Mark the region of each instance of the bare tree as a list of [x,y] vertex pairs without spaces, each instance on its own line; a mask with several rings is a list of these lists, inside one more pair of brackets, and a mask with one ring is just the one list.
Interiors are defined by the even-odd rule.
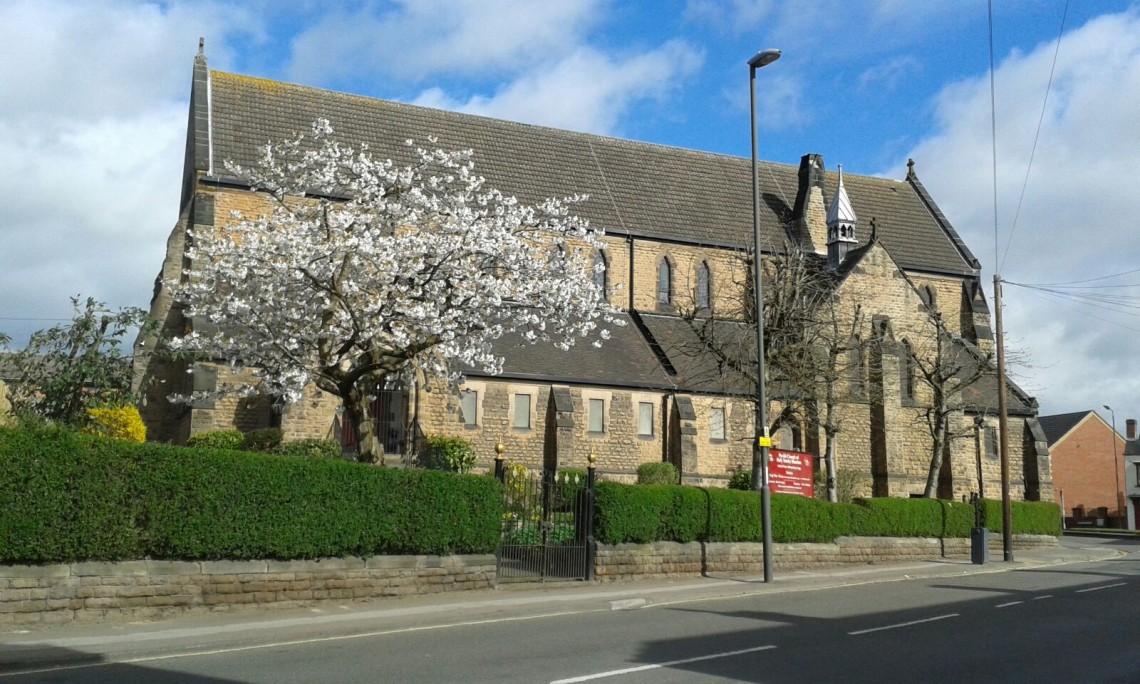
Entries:
[[[862,391],[865,345],[859,334],[865,319],[857,297],[842,297],[837,289],[842,277],[826,269],[823,260],[791,244],[785,244],[784,251],[765,260],[764,300],[763,304],[766,372],[771,386],[786,406],[776,423],[789,414],[819,424],[825,435],[824,458],[827,470],[829,500],[836,501],[836,441],[843,428],[838,405]],[[686,355],[704,355],[707,360],[701,367],[705,373],[720,377],[723,385],[756,385],[755,340],[755,307],[752,293],[750,255],[742,255],[742,278],[734,278],[733,292],[721,298],[731,316],[725,319],[702,307],[680,305],[680,315],[688,322],[696,342],[680,343],[673,350]]]
[[924,494],[925,498],[933,498],[936,494],[945,451],[954,439],[969,437],[974,433],[970,430],[957,432],[952,428],[951,417],[967,407],[966,393],[986,378],[994,377],[996,372],[992,353],[986,352],[948,329],[937,311],[928,309],[924,323],[927,329],[918,347],[912,347],[905,341],[901,361],[904,365],[902,372],[903,391],[914,393],[916,379],[928,392],[929,401],[920,406],[919,417],[931,438],[931,454]]

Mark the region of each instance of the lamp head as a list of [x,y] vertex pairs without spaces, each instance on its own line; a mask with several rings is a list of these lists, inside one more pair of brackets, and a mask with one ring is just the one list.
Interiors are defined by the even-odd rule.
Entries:
[[1102,406],[1104,409],[1109,411],[1111,412],[1114,410],[1108,405],[1102,405]]
[[779,49],[766,49],[755,54],[748,62],[749,66],[753,69],[757,69],[765,66],[779,59],[782,53]]

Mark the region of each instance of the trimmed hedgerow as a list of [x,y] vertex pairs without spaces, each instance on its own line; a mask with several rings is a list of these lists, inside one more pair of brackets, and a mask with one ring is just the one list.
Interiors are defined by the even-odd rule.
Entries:
[[243,432],[235,429],[217,430],[203,432],[190,436],[186,445],[193,448],[204,448],[219,449],[242,450],[245,437]]
[[968,537],[974,521],[974,508],[968,504],[934,499],[913,499],[877,498],[859,500],[858,505],[864,507],[872,514],[857,531],[864,536],[928,537]]
[[270,427],[254,429],[244,433],[241,448],[246,451],[257,452],[272,452],[281,446],[283,439],[283,431],[279,428]]
[[[1011,506],[1013,529],[1014,534],[1035,534],[1059,536],[1061,532],[1061,513],[1059,505],[1051,502],[1034,502],[1012,501]],[[1002,533],[1003,529],[1002,501],[986,499],[983,503],[984,507],[984,521],[987,528],[994,533]]]
[[[624,485],[616,483],[598,483],[595,536],[602,543],[644,543],[656,541],[760,541],[762,537],[759,496],[756,492],[663,485]],[[922,499],[874,499],[835,504],[812,498],[774,493],[771,497],[773,541],[778,542],[829,542],[841,536],[860,536],[958,538],[968,537],[974,521],[973,506],[956,502]],[[1015,502],[1014,523],[1016,533],[1059,535],[1059,510],[1053,503]],[[991,502],[986,502],[991,528],[995,514],[1000,528],[1000,501],[995,513]]]
[[0,429],[0,537],[0,563],[34,563],[135,558],[196,559],[304,558],[383,554],[491,553],[498,546],[502,506],[502,487],[495,479],[435,472],[389,470],[332,459],[290,459],[272,455],[115,442],[56,428],[32,429]]
[[637,483],[644,485],[675,485],[679,483],[680,479],[680,475],[678,470],[674,464],[667,462],[647,462],[638,466],[637,471]]
[[321,438],[306,438],[282,443],[272,452],[277,455],[298,458],[318,458],[339,459],[343,457],[342,448],[339,442],[333,439]]
[[114,560],[142,556],[132,514],[135,461],[130,454],[137,446],[124,442],[114,441],[69,429],[44,424],[18,428],[0,428],[0,535],[0,563],[38,563],[85,560]]
[[309,558],[341,555],[490,553],[497,547],[502,503],[501,487],[496,480],[434,472],[389,470],[336,460],[281,459],[270,455],[205,452],[192,459],[171,450],[155,449],[147,455],[147,467],[141,469],[140,498],[144,503],[148,548],[161,557],[188,558]]

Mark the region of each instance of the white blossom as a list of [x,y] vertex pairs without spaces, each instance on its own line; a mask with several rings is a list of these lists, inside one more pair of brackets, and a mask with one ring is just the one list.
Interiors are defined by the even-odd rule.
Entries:
[[[217,334],[192,333],[172,341],[172,348],[226,360],[236,368],[256,368],[259,390],[295,401],[310,382],[343,399],[354,384],[422,374],[454,382],[460,363],[491,373],[501,372],[503,360],[493,352],[492,342],[506,333],[517,333],[528,342],[545,342],[565,351],[580,337],[609,338],[604,326],[622,323],[594,283],[594,252],[603,248],[602,232],[569,212],[582,198],[549,199],[531,207],[490,187],[474,171],[472,150],[454,152],[414,147],[417,161],[404,167],[335,141],[329,121],[317,120],[310,135],[266,146],[257,167],[225,166],[271,199],[266,215],[236,215],[233,223],[212,231],[189,231],[189,270],[179,282],[170,282],[189,316],[202,317],[218,327]],[[552,249],[558,249],[558,268],[551,268]]]

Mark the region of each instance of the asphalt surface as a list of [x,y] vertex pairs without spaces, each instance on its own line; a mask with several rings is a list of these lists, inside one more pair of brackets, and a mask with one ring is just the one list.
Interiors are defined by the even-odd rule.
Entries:
[[[999,551],[987,565],[973,565],[967,560],[946,560],[892,565],[840,567],[822,570],[777,572],[773,583],[765,584],[758,569],[757,576],[713,576],[694,579],[603,584],[508,585],[498,589],[358,602],[327,602],[302,610],[260,609],[208,614],[191,614],[155,622],[106,622],[0,633],[0,679],[24,680],[19,673],[55,674],[60,677],[34,681],[88,681],[81,676],[65,678],[69,670],[77,674],[93,666],[112,676],[115,667],[130,667],[135,674],[164,659],[276,649],[283,654],[290,646],[337,643],[341,640],[391,634],[414,634],[462,626],[473,627],[511,623],[521,625],[540,617],[619,611],[736,597],[754,597],[934,578],[961,578],[1020,570],[1047,569],[1119,558],[1140,548],[1140,541],[1097,537],[1065,537],[1057,548],[1015,551],[1015,561],[1003,562]],[[221,682],[224,678],[199,677],[168,681]]]

